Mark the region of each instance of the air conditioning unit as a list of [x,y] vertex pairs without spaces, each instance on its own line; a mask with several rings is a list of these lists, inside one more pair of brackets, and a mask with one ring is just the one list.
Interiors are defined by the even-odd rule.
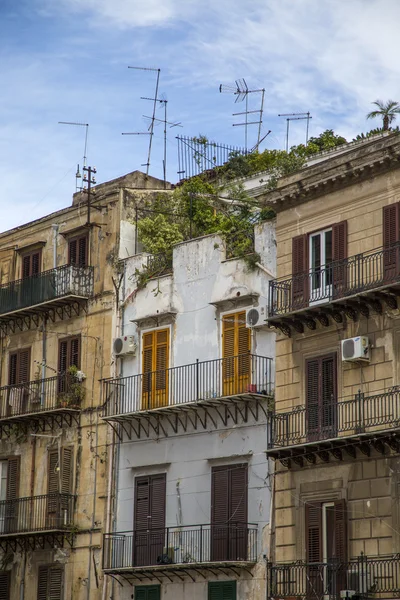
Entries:
[[266,326],[267,312],[267,307],[264,305],[262,305],[257,307],[253,307],[246,310],[246,328],[252,328]]
[[347,339],[341,341],[342,355],[342,362],[349,362],[364,363],[370,361],[370,349],[369,340],[367,336],[359,336]]
[[133,335],[126,336],[120,337],[114,339],[113,346],[113,352],[115,356],[120,357],[127,355],[134,355],[137,349],[137,345]]

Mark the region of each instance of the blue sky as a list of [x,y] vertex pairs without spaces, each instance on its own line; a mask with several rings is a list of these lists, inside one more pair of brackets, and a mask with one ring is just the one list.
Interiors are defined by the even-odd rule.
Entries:
[[[153,95],[155,79],[152,73],[128,70],[128,65],[161,68],[160,92],[168,101],[168,120],[182,122],[183,128],[168,129],[168,179],[174,182],[177,178],[177,151],[175,135],[205,135],[224,144],[244,145],[243,128],[232,127],[232,112],[240,112],[242,105],[234,104],[232,96],[218,93],[219,83],[229,84],[243,76],[251,87],[266,88],[264,130],[272,130],[263,147],[284,148],[286,123],[277,113],[312,111],[310,135],[316,135],[326,128],[332,128],[349,139],[375,125],[365,120],[371,102],[377,98],[400,100],[400,63],[398,59],[399,0],[0,0],[0,173],[1,177],[0,232],[69,205],[75,188],[75,164],[83,162],[84,128],[58,125],[58,121],[89,122],[88,163],[97,167],[97,182],[105,181],[139,168],[146,161],[148,138],[144,136],[121,136],[125,131],[145,131],[147,126],[142,115],[151,113],[151,106],[139,97]],[[155,129],[150,174],[162,177],[162,125]],[[305,133],[304,121],[292,123],[290,143],[303,141]],[[255,129],[249,129],[249,145],[255,144]]]

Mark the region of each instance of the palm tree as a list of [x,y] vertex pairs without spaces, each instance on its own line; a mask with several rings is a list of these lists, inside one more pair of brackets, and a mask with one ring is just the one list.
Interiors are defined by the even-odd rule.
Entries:
[[399,103],[392,100],[388,100],[385,104],[382,100],[377,100],[371,103],[379,108],[367,114],[367,119],[379,117],[383,118],[383,130],[387,131],[392,123],[396,119],[396,115],[400,113],[400,107]]

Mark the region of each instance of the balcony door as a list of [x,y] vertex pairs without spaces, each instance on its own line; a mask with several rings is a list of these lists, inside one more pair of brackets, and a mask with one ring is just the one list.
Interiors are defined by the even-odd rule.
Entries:
[[165,539],[166,476],[166,473],[135,478],[134,521],[133,548],[133,566],[139,566],[156,565],[158,558],[164,553]]
[[329,502],[311,502],[305,504],[306,530],[306,551],[308,596],[322,598],[340,597],[340,592],[346,588],[347,561],[347,519],[346,504],[344,500],[337,500]]
[[332,271],[331,267],[332,259],[332,228],[331,228],[309,235],[309,259],[310,281],[310,304],[314,304],[325,301],[331,297],[332,293]]
[[247,464],[233,464],[228,466],[212,467],[211,492],[211,561],[219,562],[234,560],[247,560],[247,508],[248,486],[248,469]]
[[71,522],[72,518],[71,512],[73,507],[70,496],[73,488],[73,448],[64,447],[48,451],[48,477],[47,490],[48,494],[47,505],[47,509],[41,506],[36,515],[40,522],[37,524],[37,528],[50,529],[59,529]]
[[142,338],[142,397],[141,410],[147,410],[157,408],[168,405],[169,365],[169,361],[170,329],[166,328],[143,333]]
[[67,405],[73,406],[75,400],[71,391],[70,388],[69,382],[74,383],[69,376],[69,369],[74,366],[80,369],[81,355],[81,340],[80,336],[74,336],[59,341],[58,364],[59,379],[58,382],[58,397],[60,405],[66,404]]
[[[9,415],[20,415],[28,411],[29,389],[27,385],[30,379],[30,359],[31,355],[30,348],[25,348],[9,354],[9,365],[8,382],[10,387],[8,391],[8,404],[6,413]],[[2,407],[2,415],[4,408]]]
[[250,354],[251,346],[251,342],[250,329],[246,327],[246,313],[244,311],[235,313],[224,315],[222,319],[222,362],[223,388],[222,392],[223,396],[244,393],[249,391],[251,367],[251,358]]
[[12,533],[17,531],[18,527],[18,506],[17,501],[19,489],[20,463],[20,456],[0,460],[0,533]]
[[336,352],[328,355],[307,360],[306,363],[306,431],[307,441],[316,441],[336,437],[338,425],[337,404],[337,357]]

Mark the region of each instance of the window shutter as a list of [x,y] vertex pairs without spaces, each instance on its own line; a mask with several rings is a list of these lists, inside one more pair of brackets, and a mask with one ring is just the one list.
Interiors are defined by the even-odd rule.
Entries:
[[58,369],[60,373],[64,373],[67,371],[68,363],[67,365],[68,355],[68,342],[64,340],[59,342],[59,367]]
[[47,586],[48,572],[48,568],[46,567],[39,567],[38,578],[38,587],[37,600],[48,600],[47,595]]
[[143,344],[142,357],[143,375],[144,373],[143,382],[143,393],[150,393],[152,389],[152,376],[151,374],[153,370],[153,332],[143,334],[142,338]]
[[307,425],[307,438],[309,441],[313,439],[318,439],[319,429],[319,383],[320,361],[318,358],[312,359],[306,361],[306,403]]
[[59,493],[59,472],[57,469],[59,466],[59,455],[58,450],[50,450],[48,456],[48,493],[50,494]]
[[77,245],[77,240],[75,239],[69,241],[68,252],[69,250],[69,264],[77,265],[78,256]]
[[212,470],[211,503],[211,520],[212,524],[217,524],[219,523],[226,524],[229,517],[229,473],[227,467],[214,467]]
[[134,596],[135,600],[148,600],[147,597],[147,591],[144,587],[138,588],[140,587],[135,587],[135,594]]
[[347,258],[347,221],[343,221],[332,225],[332,257],[333,261],[343,261],[345,262],[334,266],[332,275],[333,291],[333,296],[336,297],[342,296],[346,288],[347,274],[347,267],[345,259]]
[[336,429],[337,383],[337,361],[336,354],[334,354],[321,358],[321,410],[320,415],[322,432],[325,438],[331,436]]
[[134,517],[135,525],[134,523],[135,530],[146,530],[149,526],[150,506],[150,482],[148,477],[143,478],[141,477],[135,479],[135,513]]
[[87,264],[87,236],[84,236],[78,239],[78,262],[79,266],[86,266]]
[[143,380],[143,395],[142,408],[147,409],[168,405],[168,380],[169,358],[169,329],[164,329],[144,333],[142,337],[142,358]]
[[156,374],[156,391],[162,392],[160,400],[162,401],[156,404],[159,406],[164,404],[163,400],[166,392],[167,384],[167,371],[169,364],[169,329],[156,331],[156,352],[155,350],[156,360],[155,368]]
[[230,509],[229,522],[243,524],[247,524],[247,503],[248,475],[247,464],[241,465],[232,465],[229,470],[230,482],[230,488],[229,492],[230,500]]
[[2,571],[4,572],[0,572],[0,596],[1,600],[10,600],[10,572],[8,571]]
[[26,278],[30,276],[31,274],[31,255],[27,255],[23,257],[22,262],[22,278]]
[[335,542],[334,546],[336,558],[343,562],[347,562],[347,518],[346,501],[343,499],[334,502],[334,521],[335,525],[334,536]]
[[208,600],[236,600],[236,581],[222,581],[218,582],[210,582],[208,585]]
[[61,477],[61,492],[65,494],[71,494],[72,492],[73,463],[73,452],[72,448],[62,448],[62,454]]
[[20,456],[13,456],[8,459],[7,472],[7,483],[6,496],[7,500],[13,500],[18,498],[19,489],[20,469]]
[[19,351],[19,366],[17,379],[17,383],[25,383],[29,381],[30,377],[30,349],[27,349]]
[[40,273],[40,259],[41,253],[37,252],[31,255],[31,275],[35,275]]
[[48,571],[48,600],[62,600],[63,584],[63,572],[62,568],[58,567],[50,567]]
[[400,221],[399,217],[400,207],[399,203],[395,203],[383,207],[383,244],[384,248],[383,263],[383,275],[386,280],[395,278],[399,271],[399,248],[388,249],[399,241],[399,237]]
[[317,563],[322,562],[322,533],[321,510],[321,504],[317,502],[315,503],[305,504],[306,522],[306,559],[307,563]]
[[166,493],[166,474],[161,474],[159,475],[155,475],[150,478],[150,505],[151,525],[151,529],[161,529],[165,528],[165,515]]
[[9,355],[9,377],[8,381],[9,385],[16,385],[17,383],[17,372],[18,354],[14,353]]
[[74,338],[70,340],[70,358],[68,367],[69,366],[75,366],[80,369],[80,338]]
[[294,309],[303,307],[307,304],[308,298],[309,278],[307,274],[309,270],[308,263],[308,236],[305,234],[293,238],[292,243],[292,267],[293,283],[292,300]]
[[223,329],[222,331],[223,353],[223,358],[227,358],[231,357],[235,355],[235,314],[227,315],[223,316],[222,325]]
[[160,600],[160,586],[149,586],[147,596],[147,600]]

